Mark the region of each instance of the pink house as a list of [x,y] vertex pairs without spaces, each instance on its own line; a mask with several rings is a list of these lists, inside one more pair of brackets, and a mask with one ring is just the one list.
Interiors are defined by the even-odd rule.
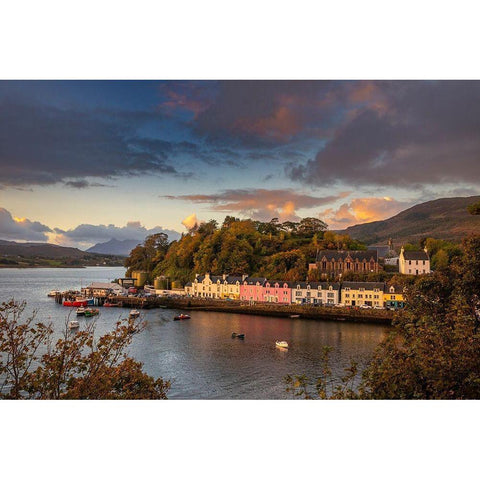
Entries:
[[258,302],[264,302],[263,293],[263,287],[267,279],[265,278],[251,277],[247,277],[240,285],[240,299],[243,300]]
[[291,286],[287,282],[283,281],[266,281],[263,287],[263,301],[266,302],[274,303],[291,304]]

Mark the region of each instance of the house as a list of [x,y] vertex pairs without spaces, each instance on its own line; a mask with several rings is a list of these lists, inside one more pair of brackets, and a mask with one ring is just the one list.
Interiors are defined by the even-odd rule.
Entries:
[[196,274],[194,281],[186,284],[185,289],[185,294],[190,296],[220,299],[240,299],[240,287],[242,282],[246,277],[246,275],[240,276],[231,276],[226,274],[219,276],[211,276],[208,272],[203,276]]
[[341,286],[341,302],[346,306],[360,306],[365,305],[371,307],[384,307],[384,292],[385,284],[382,282],[343,282]]
[[264,295],[263,290],[264,285],[267,280],[266,278],[258,277],[246,277],[243,281],[240,286],[240,300],[246,300],[250,302],[264,302],[263,295]]
[[403,292],[403,288],[396,284],[389,284],[391,285],[386,284],[384,292],[384,300],[386,308],[394,308],[392,309],[403,308],[405,305]]
[[288,282],[292,289],[292,296],[291,303],[296,304],[304,304],[323,305],[327,304],[332,305],[339,303],[340,287],[339,283],[315,282]]
[[123,287],[116,283],[96,282],[92,282],[91,284],[81,290],[83,294],[88,297],[105,297],[112,294],[115,295],[121,295],[127,292]]
[[325,276],[337,276],[346,272],[363,273],[369,273],[373,272],[377,273],[379,271],[378,256],[377,250],[372,249],[363,251],[346,251],[324,250],[318,252],[315,263],[309,265],[309,270],[318,269],[321,274]]
[[269,281],[267,280],[262,288],[263,292],[263,302],[273,303],[290,304],[291,302],[291,291],[292,289],[288,282],[284,281],[274,281],[276,280]]
[[420,251],[405,251],[403,246],[402,246],[399,258],[399,271],[401,274],[414,275],[428,274],[431,272],[430,267],[430,258],[428,252],[426,248]]

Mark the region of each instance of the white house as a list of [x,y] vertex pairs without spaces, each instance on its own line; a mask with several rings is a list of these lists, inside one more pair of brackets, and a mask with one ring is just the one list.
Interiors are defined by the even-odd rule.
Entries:
[[430,267],[430,258],[428,252],[426,248],[421,251],[405,251],[403,246],[402,246],[399,258],[399,273],[404,274],[411,275],[415,275],[428,274],[431,272]]
[[320,305],[327,304],[333,305],[339,303],[339,296],[340,286],[338,283],[316,282],[289,282],[291,286],[292,300],[292,304],[316,304]]

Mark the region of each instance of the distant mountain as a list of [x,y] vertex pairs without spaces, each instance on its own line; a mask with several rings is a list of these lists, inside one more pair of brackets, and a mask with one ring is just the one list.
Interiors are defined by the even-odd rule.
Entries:
[[111,254],[101,254],[85,252],[76,248],[66,247],[45,243],[23,243],[11,241],[0,240],[0,264],[15,264],[21,266],[70,266],[93,265],[123,265],[123,259],[118,256]]
[[135,240],[119,240],[112,238],[111,240],[103,243],[99,243],[93,246],[85,251],[89,253],[108,254],[123,256],[127,257],[130,253],[133,248],[134,248],[143,241]]
[[419,204],[401,212],[395,216],[385,220],[351,226],[341,232],[368,244],[386,243],[391,237],[395,245],[410,242],[414,243],[425,237],[431,237],[453,241],[459,241],[467,235],[473,233],[480,234],[480,216],[470,215],[467,211],[467,206],[480,201],[480,196],[444,198]]
[[45,243],[22,243],[10,241],[0,240],[0,255],[34,257],[63,258],[67,257],[72,258],[83,258],[86,253],[76,248],[68,247],[64,247],[57,245]]

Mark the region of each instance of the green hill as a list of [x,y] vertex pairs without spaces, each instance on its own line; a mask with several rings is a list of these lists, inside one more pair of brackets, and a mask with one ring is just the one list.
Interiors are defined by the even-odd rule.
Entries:
[[408,242],[417,243],[424,237],[430,237],[457,242],[470,233],[480,234],[480,217],[468,214],[467,207],[472,204],[480,201],[480,196],[466,197],[444,198],[423,203],[412,207],[386,220],[362,224],[349,227],[339,233],[346,234],[367,244],[386,243],[391,237],[395,245]]

